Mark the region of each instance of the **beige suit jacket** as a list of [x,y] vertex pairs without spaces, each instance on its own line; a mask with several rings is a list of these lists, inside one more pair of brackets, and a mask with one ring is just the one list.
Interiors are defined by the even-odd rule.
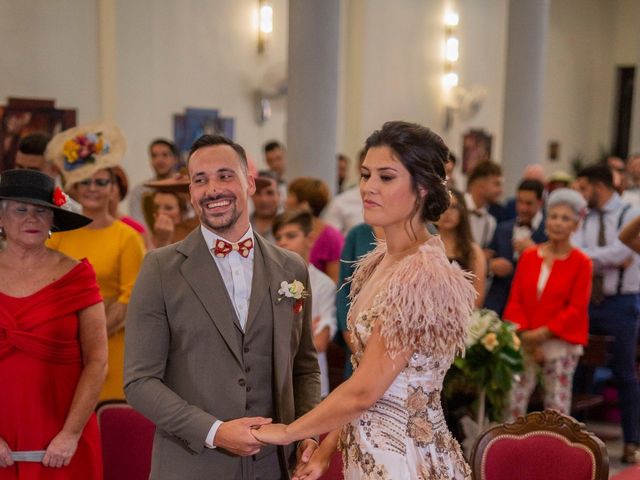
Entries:
[[[224,421],[245,416],[245,393],[238,383],[244,375],[242,356],[234,328],[235,312],[222,278],[198,227],[181,242],[150,252],[145,259],[133,291],[127,314],[125,349],[125,393],[129,403],[158,426],[154,441],[151,479],[235,478],[241,459],[221,449],[205,449],[205,437],[216,419]],[[301,280],[309,289],[308,270],[300,257],[266,242],[259,235],[255,235],[254,271],[247,323],[247,330],[259,310],[273,312],[273,381],[275,422],[289,423],[314,407],[319,400],[320,380],[318,364],[312,340],[310,297],[306,299],[302,312],[294,313],[292,299],[277,300],[281,281]],[[279,452],[282,463],[289,457],[293,446]],[[270,302],[270,308],[262,308],[264,302]]]

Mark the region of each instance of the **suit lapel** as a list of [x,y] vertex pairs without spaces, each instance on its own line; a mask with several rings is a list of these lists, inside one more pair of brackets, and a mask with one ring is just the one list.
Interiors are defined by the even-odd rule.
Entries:
[[242,358],[236,334],[234,329],[239,327],[238,319],[227,291],[226,287],[213,258],[211,256],[199,227],[191,233],[177,249],[187,256],[180,269],[183,276],[194,292],[206,310],[215,326],[240,365],[242,365]]

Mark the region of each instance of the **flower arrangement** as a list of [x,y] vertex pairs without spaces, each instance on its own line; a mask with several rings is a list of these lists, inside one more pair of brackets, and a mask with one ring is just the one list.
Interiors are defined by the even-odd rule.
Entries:
[[291,298],[295,300],[293,309],[295,313],[299,313],[302,309],[304,302],[304,298],[308,297],[308,292],[305,288],[303,283],[297,280],[295,280],[290,283],[285,281],[281,282],[278,292],[279,296],[276,302],[279,303],[285,298]]
[[63,148],[63,153],[66,171],[73,170],[82,166],[88,163],[95,163],[97,155],[105,154],[109,152],[110,146],[100,131],[96,133],[81,133],[70,139],[65,142]]
[[509,392],[515,375],[523,370],[523,364],[519,338],[515,332],[515,325],[509,322],[502,321],[494,311],[486,309],[474,311],[467,336],[465,356],[456,358],[447,376],[444,394],[449,398],[460,392],[473,394],[476,399],[475,408],[479,423],[484,422],[485,409],[491,421],[500,421]]

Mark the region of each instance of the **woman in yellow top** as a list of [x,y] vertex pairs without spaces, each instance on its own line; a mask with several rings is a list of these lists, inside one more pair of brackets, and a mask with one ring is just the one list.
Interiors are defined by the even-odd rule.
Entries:
[[[124,323],[129,298],[144,256],[143,242],[139,234],[130,227],[109,214],[109,203],[115,183],[115,177],[110,168],[120,162],[124,152],[124,141],[118,129],[102,125],[92,125],[68,130],[57,135],[48,146],[47,153],[64,173],[66,190],[82,205],[83,214],[93,220],[88,226],[73,231],[54,233],[48,242],[48,246],[76,259],[87,258],[94,267],[106,309],[109,340],[109,357],[107,378],[99,399],[123,399]],[[74,146],[84,147],[88,143],[87,149],[76,148],[77,156],[73,162]]]

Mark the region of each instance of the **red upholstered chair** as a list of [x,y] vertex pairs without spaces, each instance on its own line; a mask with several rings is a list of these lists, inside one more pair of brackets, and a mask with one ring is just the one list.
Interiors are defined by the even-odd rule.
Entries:
[[97,409],[97,417],[101,433],[104,470],[104,480],[148,480],[150,472],[152,446],[155,429],[155,425],[123,401],[108,401],[100,404]]
[[554,410],[546,410],[542,412],[534,412],[519,418],[514,422],[499,425],[485,431],[477,438],[471,453],[471,463],[474,480],[568,480],[608,480],[609,463],[608,456],[604,443],[593,434],[585,430],[585,426],[577,421]]

